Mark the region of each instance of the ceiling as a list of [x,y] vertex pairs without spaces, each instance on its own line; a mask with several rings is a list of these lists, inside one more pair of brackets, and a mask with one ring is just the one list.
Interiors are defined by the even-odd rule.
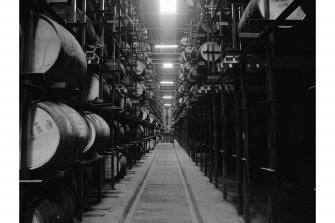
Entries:
[[[179,45],[180,40],[184,35],[185,24],[188,20],[188,15],[185,9],[185,4],[186,0],[177,0],[177,12],[174,14],[160,14],[160,0],[143,0],[144,28],[145,26],[148,32],[149,41],[151,45],[151,56],[154,67],[154,70],[158,77],[158,81],[175,81],[180,65],[178,61],[180,54],[178,48],[155,48],[154,44],[172,44]],[[161,86],[160,89],[162,95],[174,95],[175,91],[175,86]],[[178,68],[163,68],[163,63],[173,63],[173,66]]]

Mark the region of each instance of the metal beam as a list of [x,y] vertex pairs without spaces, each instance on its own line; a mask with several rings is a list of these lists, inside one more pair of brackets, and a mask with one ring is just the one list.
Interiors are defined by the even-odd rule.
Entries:
[[[172,62],[172,63],[168,61],[170,59],[165,59],[165,61],[163,62],[154,62],[151,64],[164,64],[168,63],[172,64],[176,64],[180,65],[180,63],[176,62]],[[182,67],[177,67],[180,68]]]
[[170,16],[185,16],[189,14],[187,13],[167,13],[151,12],[145,12],[142,14],[147,15],[155,15]]
[[180,67],[166,68],[164,67],[155,67],[155,69],[183,69]]
[[154,59],[156,58],[152,58],[153,61],[167,61],[168,60],[179,61],[179,59],[169,59],[163,58],[165,59],[158,58]]
[[146,30],[184,30],[187,28],[179,27],[170,28],[156,27],[148,27],[150,28],[146,28]]
[[181,54],[179,53],[150,53],[150,55],[175,55],[179,56]]

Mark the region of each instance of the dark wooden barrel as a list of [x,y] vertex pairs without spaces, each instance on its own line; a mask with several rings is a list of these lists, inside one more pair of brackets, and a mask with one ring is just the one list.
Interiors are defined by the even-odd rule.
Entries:
[[141,125],[137,125],[136,128],[136,140],[138,140],[142,138],[144,134],[144,129]]
[[183,68],[184,72],[187,72],[191,70],[193,66],[191,64],[189,61],[187,61],[183,64]]
[[124,140],[128,140],[128,141],[132,139],[132,133],[130,127],[127,123],[122,123],[122,125],[124,128],[124,129],[125,138],[128,138]]
[[64,215],[65,222],[72,222],[74,216],[75,206],[76,208],[75,200],[75,196],[73,191],[71,187],[67,185],[62,185],[64,186],[61,186],[52,192],[52,200],[56,202],[56,204],[58,204],[64,213],[65,217]]
[[[264,0],[251,0],[245,9],[239,23],[238,30],[240,32],[259,32],[264,28],[254,23],[249,25],[249,19],[265,19],[265,9]],[[275,20],[294,0],[280,0],[282,1],[274,0],[269,0],[270,16],[270,20]],[[287,20],[302,20],[307,16],[300,5],[296,10],[292,12],[290,16],[287,17]],[[291,26],[281,26],[281,28],[288,28]]]
[[23,31],[21,25],[19,25],[19,58],[20,72],[23,68],[23,64],[24,52],[24,38]]
[[113,86],[109,85],[110,95],[110,97],[108,101],[111,103],[113,102],[114,104],[115,105],[119,107],[120,107],[121,103],[122,95],[118,92],[120,91],[114,90],[113,91]]
[[[73,14],[71,5],[67,3],[58,3],[56,4],[52,4],[51,6],[55,11],[64,21],[68,23],[72,23],[73,21]],[[86,20],[86,39],[87,43],[91,44],[95,44],[99,39],[99,38],[96,33],[91,20],[85,14]],[[76,22],[83,22],[82,18],[83,16],[83,12],[79,9],[77,7],[76,12]],[[73,28],[74,31],[80,35],[82,34],[77,32],[80,30],[77,28]],[[77,6],[79,6],[78,3]]]
[[73,35],[63,27],[46,16],[41,15],[37,17],[35,31],[34,48],[32,58],[32,69],[27,72],[46,73],[46,82],[49,87],[60,88],[81,88],[82,83],[86,74],[87,68],[86,56],[81,47]]
[[87,143],[88,135],[86,137],[86,131],[88,131],[86,123],[83,123],[80,114],[74,110],[63,104],[62,105],[48,101],[33,103],[28,111],[32,114],[33,125],[32,128],[28,133],[28,145],[27,147],[30,157],[27,163],[29,168],[37,173],[41,173],[64,169],[66,167],[74,163],[76,160],[78,152],[82,149],[81,145]]
[[125,175],[127,166],[127,160],[125,155],[121,153],[119,153],[120,170],[120,173],[119,173],[122,178],[124,175]]
[[98,115],[94,113],[87,112],[83,115],[86,121],[89,128],[89,140],[86,146],[83,151],[86,154],[92,154],[97,152],[100,153],[109,140],[110,136],[110,130],[109,126],[105,120],[101,117]]
[[202,18],[198,24],[198,28],[197,26],[198,33],[207,33],[212,34],[218,31],[216,24],[215,26],[212,25],[213,23],[211,19],[207,19],[203,18],[203,20]]
[[187,80],[192,83],[195,83],[199,77],[198,71],[196,67],[192,67],[191,71],[189,72],[187,76]]
[[83,196],[84,203],[87,203],[88,198],[90,190],[92,189],[93,185],[93,167],[89,164],[90,165],[85,165],[83,168]]
[[124,129],[121,123],[117,123],[117,121],[114,121],[113,125],[114,131],[114,138],[115,142],[117,138],[116,139],[117,135],[117,130],[119,130],[119,142],[123,142],[124,138]]
[[190,89],[189,94],[194,95],[197,93],[198,93],[199,87],[198,89],[198,84],[193,85]]
[[42,223],[53,222],[58,223],[62,223],[67,222],[66,219],[65,213],[61,206],[55,201],[54,201],[49,198],[43,197],[44,198],[40,198],[35,202],[33,202],[33,204],[26,207],[25,210],[24,219],[22,222]]
[[[220,47],[218,43],[216,42],[206,42],[199,47],[198,52],[198,59],[203,61],[207,61],[207,57],[208,56],[209,56],[209,60],[208,61],[211,62],[213,61],[212,56],[213,58],[213,54],[206,54],[203,52],[207,51],[207,47],[209,44],[209,51],[215,51],[220,52]],[[214,61],[218,60],[220,57],[220,53],[216,53],[215,55],[214,53]]]
[[63,111],[64,112],[63,114],[67,116],[68,116],[72,126],[74,139],[76,144],[75,151],[77,152],[72,156],[78,157],[83,151],[87,144],[89,140],[89,129],[84,118],[75,110],[67,105],[63,103],[58,103],[58,104]]
[[124,66],[121,62],[120,65],[120,67],[118,67],[118,63],[116,60],[115,64],[112,59],[106,59],[106,61],[105,63],[109,69],[110,70],[114,72],[107,71],[106,69],[106,79],[110,79],[118,75],[119,75],[121,79],[123,79],[126,71]]
[[[122,22],[121,21],[121,26],[119,26],[119,23],[116,23],[116,27],[118,28],[120,27],[125,28],[123,27],[129,28],[133,28],[134,24],[131,18],[127,15],[122,15],[122,19],[123,19],[125,25],[124,26]],[[118,15],[117,18],[118,20]]]

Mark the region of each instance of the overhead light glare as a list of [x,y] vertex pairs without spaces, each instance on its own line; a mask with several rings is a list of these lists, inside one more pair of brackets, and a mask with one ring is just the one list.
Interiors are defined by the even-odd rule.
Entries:
[[179,46],[177,45],[167,45],[161,44],[163,45],[155,45],[155,48],[176,48]]
[[173,68],[173,64],[171,63],[164,63],[163,66],[165,68]]
[[172,99],[174,97],[170,96],[163,96],[163,99]]
[[173,105],[171,104],[168,103],[164,104],[164,106],[169,107]]
[[160,12],[166,14],[176,13],[176,0],[160,0]]
[[171,85],[175,83],[172,81],[161,81],[160,83],[164,85]]

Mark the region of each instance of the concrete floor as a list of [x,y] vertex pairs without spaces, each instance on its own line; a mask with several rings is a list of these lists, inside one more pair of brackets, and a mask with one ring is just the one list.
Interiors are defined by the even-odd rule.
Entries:
[[140,223],[148,222],[167,223],[172,223],[176,222],[185,223],[193,223],[189,208],[188,201],[189,197],[186,196],[187,188],[185,184],[183,184],[183,177],[181,173],[177,157],[171,144],[163,143],[160,148],[146,180],[143,188],[140,192],[128,217],[125,222]]
[[[83,222],[97,223],[104,222],[119,222],[140,223],[144,222],[153,223],[169,222],[178,223],[188,222],[193,223],[197,222],[220,223],[243,223],[242,217],[238,216],[235,208],[233,204],[223,200],[221,192],[217,189],[209,181],[180,146],[178,143],[160,143],[159,147],[150,152],[142,161],[144,163],[134,168],[131,173],[126,178],[116,185],[116,190],[111,193],[119,195],[112,197],[107,196],[102,199],[102,202],[92,207],[92,209],[84,215]],[[110,193],[106,187],[105,194]]]

